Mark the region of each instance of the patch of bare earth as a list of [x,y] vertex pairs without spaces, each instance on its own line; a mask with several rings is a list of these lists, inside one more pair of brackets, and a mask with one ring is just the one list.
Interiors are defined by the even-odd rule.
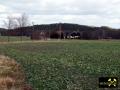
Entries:
[[0,55],[0,90],[32,90],[31,87],[27,86],[27,84],[25,82],[25,76],[23,71],[21,67],[18,63],[14,62],[16,61],[8,57],[6,57],[2,55]]

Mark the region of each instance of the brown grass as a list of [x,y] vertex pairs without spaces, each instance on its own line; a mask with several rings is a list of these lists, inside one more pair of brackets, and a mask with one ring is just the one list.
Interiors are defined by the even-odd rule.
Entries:
[[2,55],[0,55],[0,90],[33,90],[28,88],[30,87],[26,86],[25,80],[25,76],[23,71],[21,67],[18,63],[15,62],[15,60],[11,59],[8,57],[6,57]]

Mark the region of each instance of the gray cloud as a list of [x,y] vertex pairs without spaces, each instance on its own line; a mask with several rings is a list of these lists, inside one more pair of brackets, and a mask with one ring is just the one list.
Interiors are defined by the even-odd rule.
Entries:
[[120,1],[118,0],[81,0],[6,0],[2,1],[2,0],[0,2],[0,17],[2,16],[3,18],[0,18],[0,20],[1,19],[5,18],[7,15],[12,14],[17,14],[24,13],[24,12],[30,16],[31,21],[34,21],[36,24],[49,23],[63,22],[83,24],[98,26],[105,25],[118,28],[118,27],[120,28],[119,24],[120,22],[120,10],[119,12],[120,5]]

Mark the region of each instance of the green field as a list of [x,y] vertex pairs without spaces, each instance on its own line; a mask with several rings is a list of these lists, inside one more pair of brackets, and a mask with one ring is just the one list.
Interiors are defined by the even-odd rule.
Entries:
[[120,75],[120,41],[115,40],[107,41],[99,41],[89,40],[91,41],[83,40],[74,40],[76,41],[71,40],[68,40],[64,41],[52,41],[34,42],[20,43],[16,43],[0,44],[0,54],[3,54],[15,59],[18,62],[22,65],[25,71],[28,83],[32,85],[35,90],[101,90],[98,86],[98,77],[103,76],[115,76],[119,77]]
[[23,37],[19,36],[0,36],[0,42],[7,42],[20,41],[26,41],[30,40],[30,37],[22,36]]

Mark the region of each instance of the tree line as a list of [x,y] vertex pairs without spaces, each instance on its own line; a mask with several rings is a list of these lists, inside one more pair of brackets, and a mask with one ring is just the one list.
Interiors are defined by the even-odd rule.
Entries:
[[[37,32],[35,31],[50,33],[51,35],[51,37],[56,37],[54,36],[55,34],[57,38],[58,37],[60,36],[57,36],[57,34],[62,36],[61,38],[67,37],[66,38],[69,36],[78,36],[80,37],[76,39],[120,39],[120,29],[116,29],[105,26],[98,27],[83,25],[68,23],[62,23],[46,24],[38,25],[28,26],[30,25],[29,23],[28,16],[24,14],[20,15],[22,16],[16,18],[10,17],[8,17],[8,21],[4,22],[4,24],[5,24],[7,28],[6,30],[1,30],[0,28],[1,32],[1,35],[5,36],[9,35],[10,36],[31,36],[33,32]],[[61,32],[58,34],[57,32],[57,30],[58,32],[61,27]]]

